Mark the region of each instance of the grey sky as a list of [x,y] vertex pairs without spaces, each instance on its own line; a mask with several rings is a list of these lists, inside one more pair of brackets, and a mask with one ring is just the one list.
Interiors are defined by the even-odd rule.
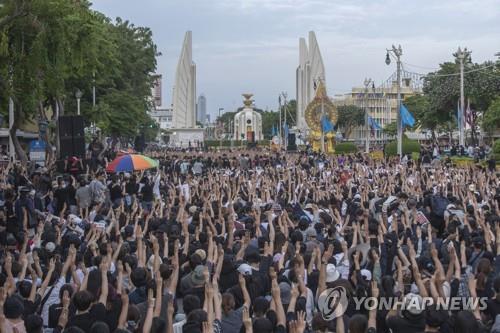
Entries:
[[227,112],[243,104],[241,93],[253,92],[257,107],[276,109],[279,93],[287,90],[289,98],[295,98],[295,72],[298,62],[298,38],[307,36],[309,30],[315,31],[325,64],[327,88],[330,95],[347,92],[354,86],[361,86],[365,77],[371,77],[376,82],[383,82],[395,69],[395,64],[385,65],[385,49],[394,43],[403,45],[403,62],[424,67],[406,67],[416,72],[426,72],[451,58],[458,45],[466,46],[472,50],[473,61],[478,62],[494,58],[494,54],[500,51],[500,0],[305,0],[94,0],[94,8],[113,18],[119,16],[136,24],[150,27],[162,56],[158,60],[158,72],[163,75],[163,104],[170,105],[175,69],[185,31],[193,30],[193,58],[197,66],[197,93],[207,96],[207,112],[215,116],[219,107],[224,107]]

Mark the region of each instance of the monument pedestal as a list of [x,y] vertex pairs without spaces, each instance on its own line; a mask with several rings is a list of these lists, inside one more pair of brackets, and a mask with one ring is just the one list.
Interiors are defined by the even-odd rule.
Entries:
[[204,136],[205,130],[202,128],[173,128],[169,130],[169,147],[187,148],[191,147],[194,148],[198,147],[204,140]]

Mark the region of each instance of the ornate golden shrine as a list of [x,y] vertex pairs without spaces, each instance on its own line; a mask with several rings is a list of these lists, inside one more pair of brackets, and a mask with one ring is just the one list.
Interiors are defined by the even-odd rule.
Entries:
[[[305,112],[305,119],[308,126],[310,128],[309,139],[312,145],[313,151],[321,151],[322,147],[321,144],[322,126],[321,122],[322,114],[322,110],[332,124],[337,124],[337,110],[335,106],[328,97],[326,91],[324,84],[320,81],[317,87],[315,97],[308,105]],[[324,134],[325,146],[325,152],[330,153],[334,153],[335,137],[335,132],[333,131]]]

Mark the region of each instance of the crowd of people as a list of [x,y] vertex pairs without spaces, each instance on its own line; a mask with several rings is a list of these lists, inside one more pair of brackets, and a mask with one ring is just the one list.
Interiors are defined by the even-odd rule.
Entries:
[[[81,160],[66,166],[66,174],[42,167],[30,168],[11,162],[1,172],[0,205],[0,331],[8,333],[63,332],[153,332],[158,333],[269,332],[371,332],[500,332],[500,206],[500,175],[496,170],[479,165],[459,167],[446,163],[432,165],[409,158],[376,160],[367,155],[325,156],[309,152],[289,154],[258,150],[231,152],[157,152],[151,155],[160,161],[157,169],[109,174],[94,160],[88,168]],[[485,307],[461,305],[453,309],[438,308],[436,302],[453,297],[485,299]],[[359,300],[368,297],[397,299],[398,303],[389,308],[360,306]],[[332,290],[342,290],[345,304],[328,298]]]

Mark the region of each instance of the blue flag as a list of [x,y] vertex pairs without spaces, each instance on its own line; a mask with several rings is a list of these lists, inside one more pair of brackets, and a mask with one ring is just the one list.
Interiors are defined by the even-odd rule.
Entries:
[[289,133],[289,128],[286,122],[283,127],[285,138],[287,138]]
[[322,130],[324,133],[333,132],[334,130],[334,126],[331,122],[326,115],[323,115],[322,119],[321,120]]
[[371,129],[376,130],[382,130],[382,128],[376,120],[369,116],[368,117],[368,124]]
[[404,105],[404,104],[401,103],[400,109],[400,113],[401,117],[402,127],[409,126],[409,127],[413,127],[415,123],[415,120],[413,116]]

